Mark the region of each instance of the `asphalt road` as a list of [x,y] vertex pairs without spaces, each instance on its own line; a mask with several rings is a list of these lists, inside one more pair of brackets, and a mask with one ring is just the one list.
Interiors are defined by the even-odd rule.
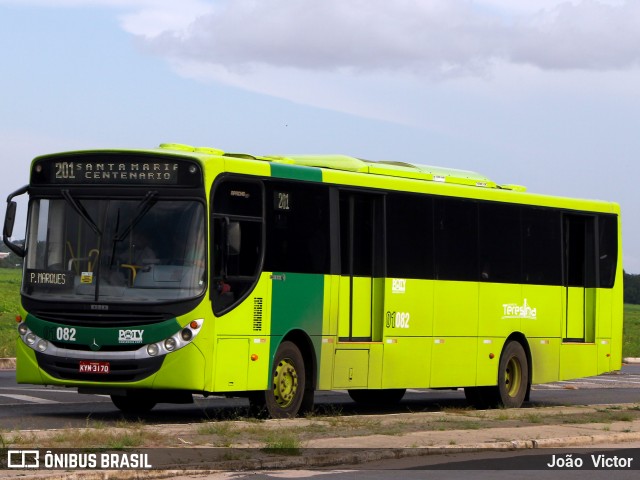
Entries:
[[[88,419],[108,424],[117,422],[124,417],[113,405],[109,397],[98,395],[78,395],[74,389],[15,384],[15,371],[0,371],[0,429],[45,429],[86,426]],[[621,372],[582,379],[535,386],[531,394],[531,400],[525,406],[583,405],[625,403],[640,403],[640,365],[625,365]],[[413,411],[437,411],[447,407],[461,407],[466,405],[462,390],[409,390],[401,403],[395,407],[382,410],[357,406],[344,391],[316,392],[316,408],[322,413],[338,412],[342,415],[359,414],[395,413]],[[145,419],[146,424],[183,423],[214,419],[228,419],[246,415],[248,403],[243,399],[196,396],[194,404],[186,405],[160,404]]]

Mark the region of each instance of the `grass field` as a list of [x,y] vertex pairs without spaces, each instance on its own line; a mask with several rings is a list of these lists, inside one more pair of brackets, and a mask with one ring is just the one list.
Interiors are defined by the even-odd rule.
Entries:
[[[21,271],[17,269],[0,269],[0,358],[15,356],[15,343],[16,335],[15,330],[16,326],[15,317],[18,311],[20,280]],[[625,304],[624,312],[623,357],[640,357],[640,305]]]
[[15,317],[18,313],[21,270],[17,269],[8,269],[0,268],[0,358],[15,357],[16,325]]

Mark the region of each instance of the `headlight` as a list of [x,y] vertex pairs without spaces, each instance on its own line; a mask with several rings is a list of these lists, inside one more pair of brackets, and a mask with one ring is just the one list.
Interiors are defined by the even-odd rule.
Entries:
[[30,332],[26,335],[25,339],[26,343],[30,345],[33,345],[35,342],[37,338],[35,334],[31,332]]
[[29,330],[25,322],[18,324],[18,331],[21,336],[23,336],[28,333]]
[[149,356],[156,356],[159,352],[159,348],[157,344],[151,344],[147,346],[147,352]]
[[37,348],[38,351],[43,352],[48,348],[48,343],[46,340],[42,339],[37,343],[36,349]]
[[183,341],[187,342],[192,339],[193,334],[190,328],[184,328],[181,332],[181,337]]
[[167,338],[164,343],[164,346],[167,351],[172,351],[176,348],[177,344],[176,340],[172,337],[168,338]]

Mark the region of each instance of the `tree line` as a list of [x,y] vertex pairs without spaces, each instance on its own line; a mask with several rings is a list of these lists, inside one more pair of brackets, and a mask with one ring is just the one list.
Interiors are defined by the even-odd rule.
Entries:
[[634,304],[640,304],[640,274],[631,274],[624,272],[624,302]]

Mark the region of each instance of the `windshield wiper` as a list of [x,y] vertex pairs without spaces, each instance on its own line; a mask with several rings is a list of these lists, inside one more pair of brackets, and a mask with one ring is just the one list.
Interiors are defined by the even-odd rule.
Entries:
[[136,208],[136,216],[131,220],[126,228],[122,232],[118,232],[120,220],[120,210],[118,210],[115,233],[112,242],[112,248],[110,266],[113,266],[115,258],[116,245],[127,237],[131,231],[157,201],[157,191],[149,191],[138,205]]
[[136,208],[136,215],[133,219],[123,231],[119,233],[117,231],[113,238],[114,244],[121,241],[128,236],[131,231],[139,222],[146,214],[152,206],[156,203],[157,199],[156,199],[158,192],[156,191],[149,191],[138,205]]
[[70,193],[69,190],[62,190],[62,195],[67,202],[71,205],[78,214],[89,226],[93,230],[96,235],[100,236],[103,234],[88,213],[82,204],[75,200]]

